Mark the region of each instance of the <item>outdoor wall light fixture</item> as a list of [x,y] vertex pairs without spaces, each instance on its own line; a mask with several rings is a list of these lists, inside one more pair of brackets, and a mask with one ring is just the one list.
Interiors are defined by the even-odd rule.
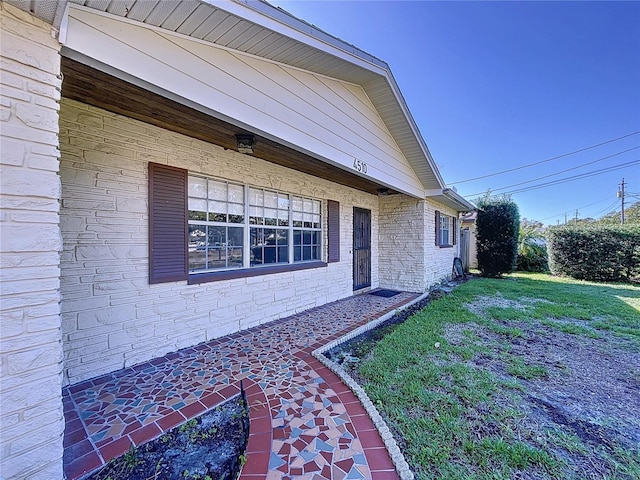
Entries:
[[388,195],[389,189],[384,187],[383,188],[379,188],[377,191],[379,196],[384,196]]
[[248,134],[236,134],[237,144],[237,148],[238,152],[248,154],[254,154],[255,139],[254,135]]

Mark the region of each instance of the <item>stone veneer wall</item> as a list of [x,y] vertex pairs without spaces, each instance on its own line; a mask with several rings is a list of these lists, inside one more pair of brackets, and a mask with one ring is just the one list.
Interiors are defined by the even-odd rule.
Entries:
[[64,420],[62,406],[62,355],[59,281],[61,240],[59,226],[59,204],[60,194],[58,133],[60,46],[51,33],[51,26],[2,1],[0,8],[1,75],[2,95],[0,102],[1,161],[0,228],[1,232],[0,337],[0,475],[6,479],[58,479],[63,477],[62,462]]
[[380,286],[384,288],[396,289],[417,292],[423,292],[427,287],[427,274],[425,260],[425,201],[404,195],[380,196],[379,246],[380,256],[380,264],[384,266],[380,272]]
[[380,196],[379,244],[380,258],[380,286],[386,288],[422,292],[438,282],[449,279],[451,275],[453,262],[459,251],[459,230],[457,234],[457,245],[447,248],[441,248],[435,245],[435,210],[457,218],[458,214],[454,209],[430,200],[421,200],[402,195]]
[[[372,210],[372,239],[378,238],[378,197],[314,177],[74,101],[63,98],[60,125],[62,193],[61,225],[64,242],[62,262],[63,334],[65,350],[65,383],[73,384],[92,377],[136,364],[178,349],[290,315],[352,294],[352,212],[354,206]],[[339,201],[341,209],[341,261],[321,268],[194,285],[178,282],[148,285],[147,171],[149,162],[167,164],[215,177],[312,197]],[[378,285],[378,252],[375,240],[372,250],[372,286]]]
[[[457,212],[453,209],[428,198],[424,205],[425,209],[425,243],[426,247],[425,252],[426,277],[427,285],[430,286],[442,281],[447,280],[451,278],[454,257],[459,256],[460,230],[460,220]],[[457,219],[456,224],[456,246],[441,248],[435,245],[435,211],[437,210],[444,214],[449,215]]]

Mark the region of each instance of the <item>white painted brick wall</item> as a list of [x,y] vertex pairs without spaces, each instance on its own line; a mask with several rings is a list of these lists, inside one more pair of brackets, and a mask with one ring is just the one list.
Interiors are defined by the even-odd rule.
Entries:
[[51,36],[51,26],[2,1],[0,5],[1,85],[0,118],[1,153],[0,172],[1,237],[0,302],[0,475],[6,479],[62,479],[62,437],[64,426],[61,395],[63,350],[61,340],[59,253],[62,247],[59,225],[60,180],[58,174],[58,114],[61,82],[58,77],[60,69],[59,43]]
[[[60,123],[62,195],[61,225],[64,242],[62,257],[62,304],[65,369],[65,382],[73,384],[91,377],[136,364],[178,349],[302,311],[352,294],[352,218],[353,206],[372,210],[372,239],[378,238],[378,197],[301,173],[63,98]],[[207,175],[316,198],[338,200],[341,210],[341,261],[323,268],[193,285],[180,282],[148,285],[147,174],[148,162],[167,164]],[[372,286],[378,286],[378,248],[375,241],[372,250]]]

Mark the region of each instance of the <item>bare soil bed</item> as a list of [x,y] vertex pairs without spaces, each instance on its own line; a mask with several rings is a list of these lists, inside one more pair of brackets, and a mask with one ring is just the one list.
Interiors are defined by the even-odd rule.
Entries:
[[130,451],[111,461],[100,470],[87,477],[87,480],[235,480],[238,476],[245,459],[244,455],[249,433],[249,415],[245,397],[238,395],[215,408],[173,429],[156,439]]

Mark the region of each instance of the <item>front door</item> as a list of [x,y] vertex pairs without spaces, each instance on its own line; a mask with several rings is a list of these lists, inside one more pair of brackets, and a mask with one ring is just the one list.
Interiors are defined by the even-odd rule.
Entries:
[[371,286],[371,211],[354,207],[353,216],[353,281],[354,285],[353,289],[356,290]]

